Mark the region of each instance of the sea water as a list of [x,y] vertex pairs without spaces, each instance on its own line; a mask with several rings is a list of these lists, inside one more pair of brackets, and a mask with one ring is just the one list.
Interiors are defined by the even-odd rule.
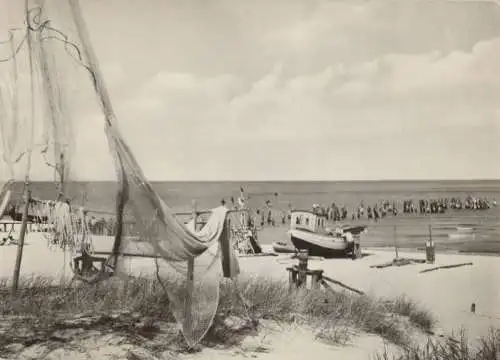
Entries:
[[[280,182],[154,182],[153,187],[174,211],[191,211],[192,201],[196,201],[198,209],[206,209],[218,206],[223,198],[231,206],[231,197],[237,201],[241,186],[249,198],[248,205],[252,208],[263,208],[268,200],[273,209],[287,211],[291,205],[294,209],[311,209],[313,204],[345,206],[349,212],[348,218],[343,222],[368,224],[368,231],[363,237],[364,244],[368,246],[392,246],[396,244],[402,248],[423,248],[427,239],[432,236],[437,248],[465,252],[500,253],[500,206],[485,210],[448,210],[443,214],[402,214],[403,201],[412,199],[414,204],[418,206],[418,200],[458,197],[463,200],[468,196],[500,200],[500,180],[474,180],[472,181],[368,181],[336,182],[326,181]],[[76,182],[68,184],[67,191],[75,204],[98,210],[113,210],[116,193],[116,183],[108,182]],[[352,211],[363,201],[366,207],[374,205],[386,200],[397,204],[399,212],[397,216],[390,215],[377,221],[369,220],[365,217],[359,220],[351,220]],[[31,186],[33,196],[43,199],[55,199],[57,192],[55,183],[37,182]],[[456,233],[456,227],[462,224],[475,229],[472,234]],[[21,191],[22,184],[17,184],[16,191],[18,197]],[[276,219],[279,225],[282,219]]]

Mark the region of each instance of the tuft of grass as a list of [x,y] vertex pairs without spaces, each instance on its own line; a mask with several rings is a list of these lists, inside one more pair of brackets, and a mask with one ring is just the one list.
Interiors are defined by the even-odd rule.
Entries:
[[[224,322],[230,317],[236,317],[242,319],[251,319],[254,326],[262,319],[270,319],[278,322],[287,323],[299,322],[309,326],[316,331],[316,337],[330,343],[345,344],[354,330],[376,334],[397,345],[404,345],[408,343],[407,335],[398,322],[398,316],[407,316],[410,321],[426,330],[430,330],[434,322],[432,316],[413,302],[402,298],[389,301],[342,292],[333,292],[320,289],[290,291],[286,282],[262,278],[240,279],[236,286],[232,281],[221,281],[219,304],[214,322],[203,343],[207,345],[232,345],[243,335],[249,332],[248,328],[236,331]],[[0,315],[22,318],[22,322],[36,328],[54,327],[55,319],[76,317],[83,314],[87,315],[134,314],[135,319],[153,319],[167,323],[175,323],[170,301],[162,285],[154,278],[134,278],[116,281],[110,280],[95,285],[59,283],[54,285],[54,280],[41,277],[22,278],[16,297],[11,295],[6,281],[0,281]],[[146,324],[144,331],[154,338],[156,332],[154,322]],[[169,337],[178,345],[184,341],[181,336]],[[117,320],[109,319],[105,325],[109,327],[117,326]],[[162,284],[172,288],[178,286],[175,282],[169,282],[165,280]]]
[[428,310],[424,308],[419,304],[413,300],[408,298],[405,296],[401,296],[391,300],[387,300],[386,305],[390,308],[393,313],[403,316],[407,317],[411,323],[427,333],[431,332],[435,325],[437,321],[434,315]]
[[428,340],[427,344],[423,345],[415,345],[410,347],[406,347],[401,355],[390,355],[386,348],[382,354],[375,354],[375,360],[496,360],[500,359],[500,329],[491,329],[487,335],[483,337],[474,345],[470,344],[463,330],[461,331],[460,340],[449,338],[442,340]]

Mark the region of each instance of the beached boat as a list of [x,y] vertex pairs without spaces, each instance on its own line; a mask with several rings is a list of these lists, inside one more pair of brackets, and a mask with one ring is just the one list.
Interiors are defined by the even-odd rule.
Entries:
[[271,245],[273,246],[273,251],[277,253],[294,253],[297,251],[295,247],[292,245],[284,242],[278,241],[279,242],[275,242]]
[[367,226],[361,225],[341,225],[334,229],[325,228],[327,217],[310,211],[293,211],[291,214],[291,227],[289,232],[293,245],[300,250],[308,250],[310,256],[332,257],[339,256],[350,256],[354,259],[361,256],[360,234],[366,231]]

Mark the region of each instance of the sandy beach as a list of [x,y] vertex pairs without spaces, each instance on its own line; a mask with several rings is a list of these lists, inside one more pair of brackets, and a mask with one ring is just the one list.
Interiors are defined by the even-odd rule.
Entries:
[[[435,264],[417,264],[379,269],[370,267],[387,262],[394,258],[394,252],[386,249],[365,248],[363,258],[357,260],[345,259],[310,259],[309,264],[310,269],[322,269],[326,275],[374,296],[391,298],[399,296],[405,296],[414,300],[434,313],[438,321],[435,333],[440,334],[456,334],[462,327],[466,330],[471,340],[486,334],[490,327],[500,327],[500,289],[497,285],[496,274],[500,272],[500,257],[472,255],[437,253]],[[71,278],[71,270],[69,266],[71,255],[56,249],[49,249],[46,240],[41,233],[30,233],[26,240],[22,265],[21,276],[41,275],[55,278]],[[242,277],[264,277],[287,280],[288,275],[285,268],[298,262],[287,253],[278,256],[240,257]],[[361,335],[352,346],[348,346],[341,351],[351,351],[353,355],[347,358],[366,358],[367,354],[383,347],[383,341],[375,336]],[[126,258],[124,262],[124,270],[132,275],[154,275],[155,265],[151,259],[139,258]],[[0,247],[0,278],[11,279],[17,246],[9,245]],[[438,266],[470,262],[474,265],[423,273],[419,271]],[[283,338],[282,331],[270,332],[275,335],[266,335],[266,341],[271,341],[273,349],[279,348]],[[310,346],[317,347],[326,355],[336,350],[330,346],[312,341],[313,345],[304,347],[303,351],[312,351]],[[306,342],[307,336],[302,334],[305,330],[289,328],[287,338],[294,337]],[[413,252],[399,252],[400,257],[425,259],[425,253]],[[281,351],[288,351],[294,356],[287,359],[304,358],[299,350],[285,346]],[[215,349],[202,350],[203,358],[214,358],[220,355]],[[271,359],[284,355],[274,350],[270,354],[260,354],[258,358]],[[264,252],[272,252],[271,245],[263,245]],[[470,313],[471,303],[476,303],[476,313]],[[200,355],[185,355],[192,358]]]

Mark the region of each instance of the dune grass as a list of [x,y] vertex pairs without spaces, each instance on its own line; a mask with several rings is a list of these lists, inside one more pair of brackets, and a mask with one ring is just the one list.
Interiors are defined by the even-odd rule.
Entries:
[[[407,298],[399,298],[391,301],[356,295],[344,292],[331,292],[319,289],[290,291],[287,283],[263,278],[241,279],[236,286],[230,281],[221,282],[219,307],[214,323],[203,344],[230,344],[233,336],[230,329],[224,325],[224,320],[230,317],[251,318],[257,322],[263,319],[269,319],[284,323],[300,322],[314,329],[318,338],[332,343],[342,343],[348,340],[351,330],[376,334],[397,345],[405,345],[409,343],[406,332],[400,325],[401,318],[427,331],[431,330],[434,323],[432,315]],[[0,280],[0,316],[20,317],[23,323],[38,328],[50,327],[58,317],[69,317],[81,314],[93,314],[132,313],[139,317],[170,323],[174,322],[169,300],[162,286],[156,279],[146,278],[134,278],[120,282],[110,281],[95,285],[70,285],[63,282],[55,286],[53,280],[41,277],[22,278],[17,296],[12,296],[6,282]],[[178,341],[183,341],[179,335]]]
[[375,359],[378,360],[496,360],[500,359],[500,329],[491,329],[487,335],[483,337],[472,346],[468,340],[464,330],[461,331],[459,340],[448,338],[441,340],[428,340],[427,344],[418,346],[413,346],[405,347],[401,355],[389,355],[386,349],[382,354],[376,354]]
[[418,327],[425,332],[431,332],[436,323],[436,319],[430,311],[424,308],[416,302],[409,298],[405,296],[401,296],[392,300],[388,300],[387,303],[390,309],[395,313],[409,318],[409,321],[414,325]]

